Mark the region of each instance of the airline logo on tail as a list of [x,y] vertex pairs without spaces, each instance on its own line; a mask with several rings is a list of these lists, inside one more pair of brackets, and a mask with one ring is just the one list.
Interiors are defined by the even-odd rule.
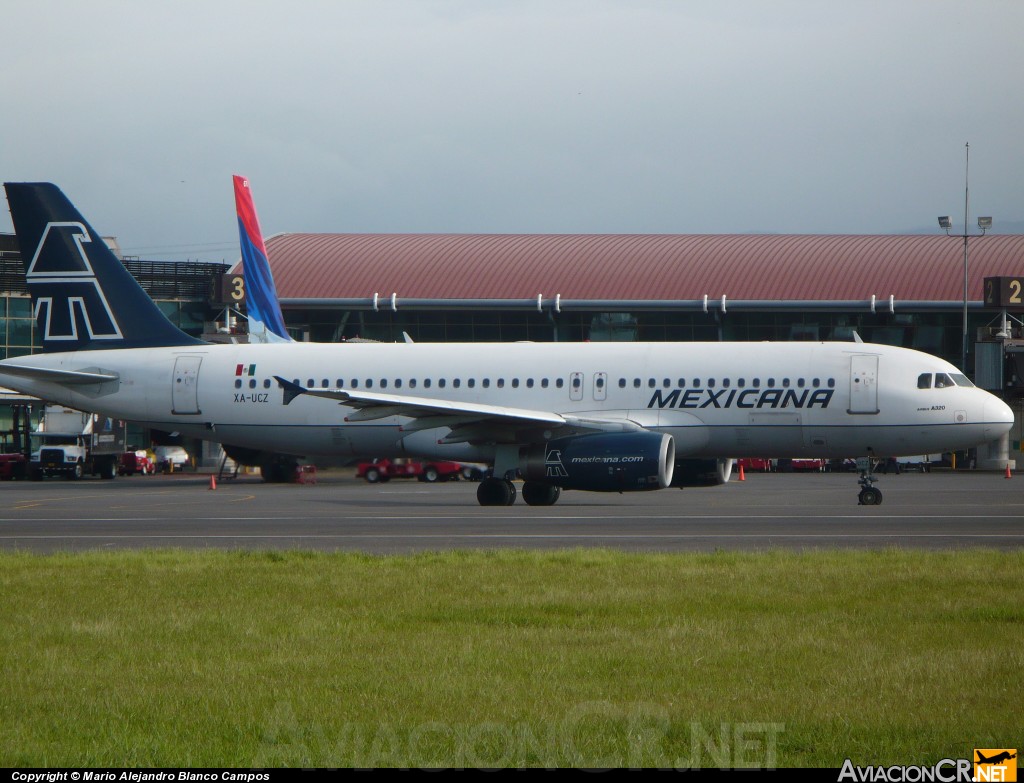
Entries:
[[236,174],[233,179],[246,293],[246,309],[249,322],[249,343],[292,342],[285,326],[268,258],[248,180]]
[[113,340],[123,339],[123,335],[97,279],[83,244],[93,241],[86,227],[82,222],[68,221],[47,223],[26,273],[26,280],[35,301],[34,315],[46,341]]

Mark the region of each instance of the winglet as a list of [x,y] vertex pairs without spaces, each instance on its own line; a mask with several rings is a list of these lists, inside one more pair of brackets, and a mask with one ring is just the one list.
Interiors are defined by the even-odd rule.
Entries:
[[297,397],[306,393],[306,389],[300,385],[287,380],[279,376],[273,376],[283,390],[283,404],[288,405]]

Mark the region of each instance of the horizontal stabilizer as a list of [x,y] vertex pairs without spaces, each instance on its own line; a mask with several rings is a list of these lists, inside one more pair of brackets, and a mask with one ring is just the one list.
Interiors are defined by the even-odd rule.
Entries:
[[98,372],[64,370],[0,363],[0,377],[4,374],[63,384],[77,385],[102,383],[120,380],[118,375]]

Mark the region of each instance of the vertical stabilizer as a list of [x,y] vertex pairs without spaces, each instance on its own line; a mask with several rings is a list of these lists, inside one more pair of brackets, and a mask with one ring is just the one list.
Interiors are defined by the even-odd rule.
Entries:
[[269,263],[248,180],[236,174],[233,179],[246,293],[246,307],[249,324],[249,339],[251,343],[293,342],[286,329]]
[[199,340],[183,333],[169,321],[58,187],[49,183],[5,183],[5,189],[26,272],[26,280],[33,304],[33,310],[44,351],[51,352],[203,344]]

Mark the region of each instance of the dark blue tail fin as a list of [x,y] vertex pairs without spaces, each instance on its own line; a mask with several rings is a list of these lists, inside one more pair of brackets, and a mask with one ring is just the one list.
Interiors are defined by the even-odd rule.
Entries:
[[45,352],[123,348],[196,345],[203,342],[182,332],[170,322],[61,191],[51,183],[5,183],[5,189],[26,272],[26,278],[43,347]]

